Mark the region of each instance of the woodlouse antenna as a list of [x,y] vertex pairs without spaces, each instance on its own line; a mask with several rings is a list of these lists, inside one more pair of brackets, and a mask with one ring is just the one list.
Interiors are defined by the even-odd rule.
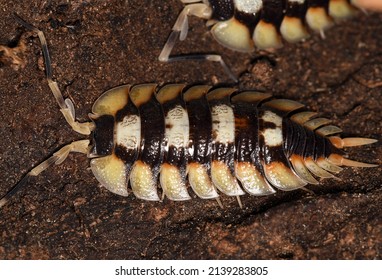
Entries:
[[[16,20],[27,29],[37,34],[41,43],[42,50],[45,63],[46,73],[46,77],[49,86],[60,108],[60,110],[68,123],[74,131],[84,135],[89,135],[94,130],[95,126],[93,122],[80,123],[75,120],[75,113],[74,106],[70,99],[64,99],[60,90],[56,82],[52,80],[52,69],[50,56],[45,37],[42,31],[33,26],[22,19],[17,14],[13,14]],[[4,196],[0,200],[0,208],[5,205],[10,198],[26,185],[30,177],[38,176],[42,172],[54,164],[58,165],[64,161],[70,152],[76,152],[88,154],[90,140],[79,140],[65,146],[55,153],[50,157],[33,168]]]
[[77,152],[87,154],[90,140],[79,140],[67,145],[63,147],[58,151],[54,153],[51,157],[42,162],[32,169],[12,188],[6,195],[1,198],[0,203],[0,208],[4,206],[12,196],[13,196],[22,188],[26,185],[30,177],[34,177],[39,175],[42,172],[54,164],[58,165],[62,163],[67,157],[71,152]]
[[89,135],[94,129],[94,125],[92,122],[80,123],[75,120],[75,112],[73,102],[69,99],[64,99],[60,90],[56,82],[52,78],[52,70],[51,61],[47,44],[45,37],[43,32],[37,28],[23,20],[23,19],[14,12],[14,16],[17,21],[27,29],[37,34],[39,38],[41,45],[44,59],[45,63],[46,73],[46,78],[49,86],[60,108],[60,110],[68,123],[74,131],[84,135]]

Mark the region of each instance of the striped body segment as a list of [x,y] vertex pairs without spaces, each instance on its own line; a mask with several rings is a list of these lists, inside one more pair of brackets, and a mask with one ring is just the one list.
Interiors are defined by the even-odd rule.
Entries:
[[[289,42],[297,42],[309,36],[309,29],[318,32],[322,33],[336,21],[351,17],[357,10],[353,0],[204,0],[202,1],[183,1],[186,5],[184,9],[186,10],[185,14],[197,16],[208,20],[207,25],[211,27],[211,31],[214,37],[219,43],[233,50],[247,52],[252,51],[256,47],[260,49],[277,48],[281,47],[283,43],[283,39]],[[181,36],[185,32],[181,29]]]
[[205,199],[218,198],[220,193],[237,197],[248,193],[254,195],[266,195],[274,193],[278,189],[286,191],[301,188],[308,184],[317,184],[320,177],[332,177],[341,170],[340,165],[372,166],[344,159],[341,147],[368,144],[375,141],[364,138],[341,138],[334,135],[340,132],[340,128],[330,125],[329,119],[315,118],[315,113],[303,111],[303,105],[293,101],[281,99],[272,99],[271,95],[253,91],[239,92],[231,88],[219,88],[211,90],[210,86],[196,86],[185,89],[185,85],[168,85],[158,89],[155,84],[143,84],[132,87],[123,86],[107,91],[95,102],[91,117],[95,125],[91,150],[91,168],[96,178],[110,191],[117,194],[127,196],[130,188],[136,197],[146,200],[157,201],[166,197],[171,200],[178,201],[191,199],[191,189],[199,197]]

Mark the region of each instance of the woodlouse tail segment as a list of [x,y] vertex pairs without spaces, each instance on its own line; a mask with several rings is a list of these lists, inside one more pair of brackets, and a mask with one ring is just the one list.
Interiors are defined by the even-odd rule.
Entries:
[[328,119],[319,117],[315,118],[316,114],[311,112],[300,112],[291,116],[290,120],[295,123],[300,125],[298,127],[289,122],[286,130],[285,145],[289,155],[289,159],[296,174],[307,183],[314,184],[318,184],[316,177],[321,178],[336,178],[333,174],[340,172],[342,170],[341,166],[366,167],[376,167],[377,165],[353,161],[345,158],[341,149],[345,147],[350,147],[371,144],[376,142],[376,140],[367,138],[341,138],[338,136],[331,136],[341,132],[341,129],[330,124],[332,122]]
[[54,153],[51,157],[44,161],[39,164],[31,170],[0,200],[0,208],[6,204],[10,198],[26,185],[30,177],[34,177],[39,175],[42,172],[47,169],[54,164],[58,165],[62,163],[67,157],[71,152],[77,152],[87,154],[89,146],[89,140],[79,140],[65,146],[58,151]]
[[23,20],[23,19],[16,14],[14,14],[15,19],[22,25],[27,29],[37,34],[39,38],[41,45],[44,59],[45,63],[46,73],[46,78],[49,86],[54,96],[59,107],[61,112],[70,126],[71,126],[73,130],[83,135],[89,135],[95,127],[92,122],[80,123],[75,119],[75,111],[73,103],[70,99],[64,99],[60,90],[56,82],[52,80],[52,70],[51,61],[47,44],[46,39],[43,32],[37,28]]
[[353,138],[341,138],[337,136],[331,136],[333,137],[329,137],[329,139],[333,145],[337,148],[341,149],[345,147],[350,147],[366,145],[367,145],[378,142],[377,141],[377,140],[369,138],[351,137]]

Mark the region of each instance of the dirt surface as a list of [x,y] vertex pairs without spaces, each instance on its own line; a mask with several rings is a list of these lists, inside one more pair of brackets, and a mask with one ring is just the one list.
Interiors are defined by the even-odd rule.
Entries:
[[[220,209],[215,202],[195,198],[186,202],[165,201],[158,203],[141,201],[132,196],[125,198],[114,195],[100,187],[88,168],[89,160],[83,155],[73,154],[63,164],[52,168],[30,181],[27,187],[0,210],[0,259],[381,259],[382,239],[382,175],[381,168],[345,168],[335,180],[323,180],[320,186],[309,187],[315,194],[304,191],[279,192],[275,195],[260,198],[247,195],[242,198],[244,208],[240,209],[234,198],[222,197],[224,209]],[[46,82],[42,57],[38,39],[25,31],[11,16],[14,11],[45,32],[51,53],[55,79],[65,95],[74,101],[78,119],[85,122],[93,103],[103,91],[122,84],[156,83],[227,84],[232,83],[217,64],[206,62],[195,62],[164,64],[156,61],[182,5],[179,0],[163,1],[8,1],[0,0],[0,44],[13,49],[7,57],[3,48],[0,63],[0,135],[0,196],[4,195],[27,171],[65,144],[82,137],[71,131],[60,113]],[[215,43],[201,19],[191,19],[189,38],[176,46],[174,53],[204,52],[211,51],[222,54],[234,72],[240,76],[240,82],[233,86],[243,89],[261,89],[273,92],[275,96],[292,99],[306,104],[309,109],[321,112],[343,128],[343,135],[371,137],[379,140],[377,144],[348,150],[351,158],[372,163],[382,164],[382,14],[360,14],[354,19],[338,24],[326,33],[326,40],[314,34],[306,41],[295,45],[287,44],[275,53],[259,52],[252,54],[234,53]]]

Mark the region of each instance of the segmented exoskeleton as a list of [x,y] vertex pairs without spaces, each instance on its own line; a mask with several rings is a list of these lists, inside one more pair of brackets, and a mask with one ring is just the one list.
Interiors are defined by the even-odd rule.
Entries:
[[357,0],[180,0],[186,5],[178,17],[170,35],[159,56],[159,61],[172,61],[188,59],[195,59],[215,61],[220,62],[227,73],[235,80],[235,77],[225,63],[220,55],[214,54],[170,56],[172,50],[178,38],[182,41],[186,38],[188,30],[188,16],[194,16],[205,19],[214,38],[221,44],[230,49],[243,52],[251,52],[256,48],[261,49],[280,48],[283,44],[283,40],[294,43],[309,37],[309,29],[320,33],[324,38],[324,31],[332,26],[334,22],[351,17],[356,11]]
[[[91,169],[98,180],[109,190],[120,195],[128,195],[128,182],[136,197],[146,200],[161,200],[165,196],[172,200],[186,200],[191,198],[188,190],[186,176],[193,191],[201,198],[217,198],[220,192],[230,196],[240,196],[246,192],[253,195],[267,195],[275,192],[275,188],[287,191],[301,188],[308,184],[318,184],[317,177],[329,178],[341,170],[340,165],[369,167],[374,165],[355,162],[344,158],[340,148],[371,143],[376,140],[361,138],[341,138],[335,135],[342,131],[338,127],[331,125],[329,119],[317,117],[315,113],[302,110],[304,106],[298,102],[282,99],[271,99],[271,95],[265,93],[249,91],[239,92],[231,88],[222,88],[212,89],[208,86],[193,86],[184,91],[185,85],[180,84],[164,86],[158,89],[156,84],[144,84],[131,87],[123,86],[107,91],[94,104],[92,118],[96,125],[93,135]],[[158,180],[162,189],[162,198],[158,193]]]
[[[92,172],[100,183],[111,192],[124,196],[128,196],[130,187],[135,196],[141,199],[155,201],[166,198],[178,201],[191,199],[189,185],[197,196],[204,199],[219,198],[219,193],[239,197],[246,192],[253,195],[266,195],[274,193],[276,189],[287,191],[301,188],[308,184],[318,184],[317,178],[327,178],[340,171],[342,165],[348,166],[371,167],[376,165],[353,161],[345,158],[341,148],[372,143],[376,140],[365,138],[349,138],[341,139],[337,134],[342,131],[337,127],[330,125],[330,120],[324,118],[316,117],[316,113],[303,110],[303,105],[294,101],[282,99],[272,99],[270,94],[251,91],[238,92],[231,88],[220,88],[212,89],[208,86],[192,86],[188,88],[183,84],[172,84],[157,88],[157,84],[143,84],[132,87],[125,85],[106,91],[94,104],[90,116],[92,122],[80,123],[75,120],[74,106],[69,99],[64,100],[56,82],[53,81],[49,55],[45,38],[42,32],[18,18],[19,22],[29,29],[37,32],[41,42],[46,65],[48,83],[65,118],[74,131],[84,135],[92,135],[92,140],[79,140],[63,147],[51,157],[34,168],[5,196],[0,201],[1,208],[20,187],[26,184],[29,176],[36,176],[53,164],[61,164],[71,152],[80,152],[88,155]],[[163,194],[158,193],[159,184]]]

